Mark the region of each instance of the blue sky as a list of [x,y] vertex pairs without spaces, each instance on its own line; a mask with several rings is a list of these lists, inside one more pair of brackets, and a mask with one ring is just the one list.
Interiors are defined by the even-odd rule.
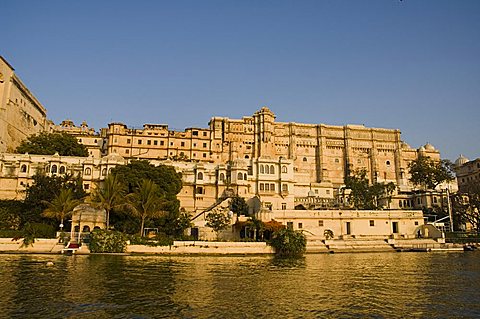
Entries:
[[97,130],[115,120],[137,128],[145,123],[166,123],[172,128],[205,127],[212,116],[240,117],[251,114],[266,104],[277,116],[277,121],[334,124],[364,124],[370,127],[399,128],[404,140],[414,148],[430,142],[441,151],[442,157],[454,160],[461,153],[472,159],[480,156],[480,1],[405,0],[351,1],[267,1],[229,0],[208,1],[111,1],[1,1],[0,6],[2,44],[0,52],[16,69],[17,73],[48,110],[48,116],[57,123],[68,117],[78,124],[85,120]]

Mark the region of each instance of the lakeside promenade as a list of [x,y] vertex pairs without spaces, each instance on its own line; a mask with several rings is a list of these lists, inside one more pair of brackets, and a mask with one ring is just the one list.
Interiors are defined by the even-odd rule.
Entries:
[[[306,253],[331,253],[354,252],[388,252],[411,251],[463,251],[463,245],[446,243],[441,242],[431,239],[333,239],[329,240],[307,241]],[[234,242],[200,241],[174,241],[173,245],[169,246],[128,245],[125,254],[166,255],[243,255],[274,254],[273,248],[264,242]],[[22,247],[22,240],[15,241],[10,238],[0,238],[0,253],[29,254],[35,253],[40,254],[61,254],[65,247],[63,243],[58,243],[58,239],[37,239],[33,245],[26,247]],[[91,254],[86,244],[74,252],[76,254]]]

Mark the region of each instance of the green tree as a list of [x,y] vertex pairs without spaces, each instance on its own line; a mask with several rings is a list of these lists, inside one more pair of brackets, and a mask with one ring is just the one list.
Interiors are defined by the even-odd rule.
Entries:
[[421,156],[415,160],[409,163],[408,167],[410,174],[410,180],[414,185],[421,186],[426,190],[428,189],[431,190],[435,189],[440,183],[450,181],[454,179],[453,168],[453,164],[448,160],[443,160],[437,161],[425,156]]
[[366,169],[361,169],[363,170],[355,171],[346,177],[345,182],[346,187],[351,190],[350,197],[353,201],[354,207],[360,209],[379,209],[383,206],[381,200],[384,199],[388,204],[391,200],[391,196],[395,189],[394,183],[376,183],[370,184],[368,179]]
[[110,222],[110,214],[114,208],[119,208],[124,205],[125,201],[126,190],[125,185],[121,182],[119,177],[114,174],[109,174],[105,180],[92,192],[90,200],[96,208],[104,209],[106,213],[106,226],[109,230]]
[[[160,227],[165,234],[172,236],[180,236],[183,232],[184,220],[180,213],[180,203],[177,196],[182,187],[182,178],[180,173],[177,173],[173,167],[164,165],[155,166],[144,160],[135,160],[128,164],[123,166],[118,166],[112,170],[112,173],[117,174],[128,189],[128,193],[132,193],[137,185],[141,184],[143,179],[151,179],[158,187],[157,192],[162,200],[161,209],[165,213],[159,218],[153,219],[153,223],[156,227]],[[117,222],[123,223],[122,219]]]
[[306,236],[302,232],[293,230],[288,228],[284,228],[277,231],[273,233],[271,241],[268,243],[275,249],[275,253],[279,256],[284,257],[297,257],[301,256],[305,253],[306,249]]
[[15,153],[24,153],[44,155],[54,155],[57,151],[60,156],[79,156],[86,157],[89,155],[86,147],[78,142],[76,138],[66,133],[49,133],[43,132],[37,135],[31,135],[18,146]]
[[49,218],[53,218],[60,221],[60,231],[64,231],[63,230],[64,219],[70,215],[75,207],[81,203],[81,200],[75,199],[74,194],[72,189],[61,188],[60,192],[52,201],[47,203],[48,207],[43,211],[43,216]]
[[238,216],[243,215],[248,216],[249,210],[249,208],[244,198],[237,195],[237,196],[232,197],[232,199],[230,205],[230,210]]
[[474,230],[478,233],[480,233],[480,183],[470,182],[458,192],[452,196],[452,202],[454,222],[456,225],[469,223]]
[[140,236],[143,236],[143,232],[146,219],[158,217],[164,213],[161,209],[161,199],[159,196],[158,187],[152,180],[144,179],[140,185],[134,190],[134,192],[127,195],[126,200],[127,206],[130,212],[136,217],[141,218],[140,232]]
[[5,230],[5,229],[12,230],[19,230],[21,226],[21,215],[25,210],[25,206],[23,201],[15,200],[0,200],[0,229]]
[[73,175],[57,176],[47,176],[41,173],[33,175],[33,184],[26,187],[26,196],[24,202],[24,210],[21,216],[21,224],[23,225],[27,222],[33,223],[50,222],[50,220],[44,220],[42,214],[44,210],[48,207],[48,203],[52,202],[59,194],[60,190],[65,189],[71,189],[73,198],[78,200],[84,198],[86,195],[82,185],[82,179],[79,177],[74,177]]
[[216,234],[217,239],[218,239],[219,233],[221,230],[228,228],[227,227],[230,223],[230,217],[222,212],[218,212],[212,211],[206,215],[206,226],[212,228]]

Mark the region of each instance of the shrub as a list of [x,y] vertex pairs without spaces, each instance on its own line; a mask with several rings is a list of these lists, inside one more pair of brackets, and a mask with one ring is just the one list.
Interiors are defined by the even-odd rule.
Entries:
[[115,231],[103,230],[98,229],[91,232],[89,248],[92,253],[120,253],[125,252],[127,245],[127,236],[123,233]]
[[297,257],[302,256],[306,249],[306,237],[302,232],[293,230],[288,228],[284,228],[286,229],[281,229],[273,233],[272,238],[269,243],[275,250],[275,252],[278,256],[293,257]]

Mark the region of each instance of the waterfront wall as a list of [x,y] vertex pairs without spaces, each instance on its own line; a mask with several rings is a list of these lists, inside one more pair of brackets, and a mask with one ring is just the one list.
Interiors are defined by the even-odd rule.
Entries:
[[274,252],[272,247],[267,245],[265,242],[227,242],[193,241],[174,241],[173,246],[159,246],[155,247],[140,245],[128,245],[127,249],[127,253],[140,254],[211,254],[232,255],[239,254],[243,255],[256,254],[273,254]]

